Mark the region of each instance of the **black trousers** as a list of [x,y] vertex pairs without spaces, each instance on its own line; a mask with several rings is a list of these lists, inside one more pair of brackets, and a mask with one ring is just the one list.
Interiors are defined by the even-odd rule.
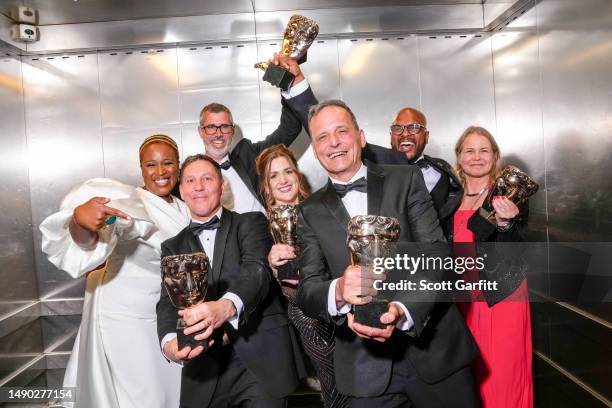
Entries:
[[220,374],[209,407],[214,408],[239,407],[250,408],[283,408],[287,406],[287,399],[274,397],[265,392],[253,374],[249,372],[240,360],[232,348],[227,357],[227,362]]
[[380,396],[359,398],[349,397],[349,408],[366,408],[375,407],[388,408],[403,407],[426,408],[474,408],[479,407],[480,403],[477,396],[470,366],[464,368],[439,382],[431,384],[426,383],[421,380],[407,358],[394,363],[390,382],[384,394]]

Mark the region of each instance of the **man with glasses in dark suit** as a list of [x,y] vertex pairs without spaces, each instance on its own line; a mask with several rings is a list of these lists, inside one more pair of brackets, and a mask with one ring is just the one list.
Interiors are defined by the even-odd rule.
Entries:
[[313,93],[300,69],[299,65],[292,59],[282,54],[275,54],[271,62],[289,70],[295,77],[293,84],[287,92],[282,92],[282,111],[279,125],[277,129],[263,140],[258,142],[253,142],[245,137],[239,141],[230,152],[230,148],[235,132],[235,126],[230,109],[221,103],[212,103],[205,106],[200,113],[198,132],[204,144],[206,154],[217,162],[221,167],[226,189],[221,201],[224,207],[240,213],[255,211],[265,212],[265,203],[261,195],[258,178],[255,169],[255,159],[261,151],[270,146],[277,144],[283,144],[288,146],[297,138],[303,127],[307,130],[307,115],[309,107],[317,102]]
[[390,127],[390,142],[392,150],[379,146],[367,144],[363,152],[364,159],[381,164],[416,164],[420,168],[437,213],[442,229],[446,228],[448,219],[454,212],[459,205],[462,196],[463,190],[459,181],[456,177],[451,165],[441,158],[436,158],[423,154],[429,139],[426,116],[418,110],[410,107],[405,107],[398,112]]

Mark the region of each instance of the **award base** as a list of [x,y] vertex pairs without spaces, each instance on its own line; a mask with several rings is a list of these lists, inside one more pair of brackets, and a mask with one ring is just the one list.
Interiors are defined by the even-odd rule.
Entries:
[[291,260],[283,265],[277,267],[278,273],[278,280],[299,280],[298,269],[298,262],[295,260]]
[[295,77],[292,73],[285,69],[277,65],[269,64],[263,76],[263,80],[266,81],[275,86],[278,87],[284,91],[287,91],[291,85]]
[[196,340],[195,337],[198,334],[202,333],[204,330],[200,332],[189,335],[185,335],[183,331],[187,326],[182,318],[179,318],[177,322],[176,328],[178,347],[179,351],[180,350],[185,347],[189,346],[192,350],[196,347],[202,345],[206,349],[208,346],[208,340]]
[[380,322],[380,317],[388,311],[388,306],[389,302],[386,300],[373,299],[372,302],[365,305],[354,305],[354,316],[355,322],[371,327],[384,329],[386,326]]

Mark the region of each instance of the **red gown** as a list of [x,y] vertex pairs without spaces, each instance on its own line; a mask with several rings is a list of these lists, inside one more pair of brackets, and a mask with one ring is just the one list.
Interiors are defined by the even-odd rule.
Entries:
[[[530,312],[526,278],[512,295],[491,307],[485,302],[482,292],[476,290],[469,295],[475,301],[457,304],[480,350],[480,356],[473,363],[473,370],[484,408],[533,408],[532,350]],[[467,221],[475,211],[471,210],[458,210],[454,216],[454,242],[475,242],[474,234],[467,228]],[[465,280],[470,280],[469,276],[464,276]],[[478,277],[472,278],[477,281]]]

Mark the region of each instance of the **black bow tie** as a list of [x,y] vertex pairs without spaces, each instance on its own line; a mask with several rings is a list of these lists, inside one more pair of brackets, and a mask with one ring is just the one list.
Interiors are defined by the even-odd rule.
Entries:
[[195,236],[197,236],[204,230],[211,230],[218,229],[221,225],[220,219],[216,215],[204,223],[200,223],[192,221],[189,226],[190,229]]
[[421,159],[413,163],[422,169],[428,168],[430,165],[425,159]]
[[222,163],[219,164],[219,165],[222,170],[226,170],[230,168],[231,166],[231,164],[229,160],[227,160]]
[[362,177],[349,184],[339,184],[333,183],[333,187],[340,198],[342,198],[350,191],[355,190],[363,193],[367,193],[367,182],[365,178],[366,177]]

